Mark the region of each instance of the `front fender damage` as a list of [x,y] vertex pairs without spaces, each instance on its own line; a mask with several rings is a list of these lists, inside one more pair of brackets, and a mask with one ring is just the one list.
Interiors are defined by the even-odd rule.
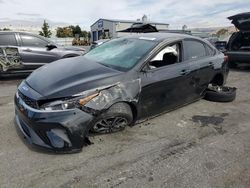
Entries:
[[99,95],[90,101],[85,105],[85,109],[91,109],[89,110],[95,113],[93,114],[97,114],[101,113],[109,108],[109,107],[118,102],[125,102],[132,103],[136,104],[137,103],[139,99],[139,95],[141,91],[141,81],[140,79],[136,79],[134,80],[122,82],[118,82],[112,85],[106,86],[108,87],[96,88],[96,91],[100,92],[99,93]]
[[[84,106],[80,109],[94,116],[92,120],[100,114],[104,112],[110,107],[114,104],[118,102],[123,102],[132,103],[136,105],[139,99],[139,95],[141,91],[141,81],[140,79],[136,79],[134,80],[122,82],[118,82],[114,84],[101,87],[89,90],[77,95],[89,95],[97,92],[100,94],[99,95],[90,101]],[[81,132],[81,136],[83,139],[83,145],[88,145],[93,143],[89,140],[89,137],[87,130],[88,131],[91,125],[91,121],[88,126],[83,128],[84,132]]]
[[110,107],[114,104],[118,102],[137,103],[139,99],[139,95],[141,91],[141,79],[130,80],[132,81],[118,82],[113,84],[100,87],[85,91],[81,93],[74,95],[74,97],[83,96],[88,96],[98,92],[98,96],[94,98],[82,107],[81,108],[82,111],[86,112],[85,117],[78,118],[76,115],[76,119],[71,120],[75,124],[68,123],[64,124],[66,129],[68,129],[71,135],[71,138],[74,138],[75,145],[77,145],[81,147],[93,144],[89,138],[89,130],[91,126],[94,119],[100,114],[104,112]]

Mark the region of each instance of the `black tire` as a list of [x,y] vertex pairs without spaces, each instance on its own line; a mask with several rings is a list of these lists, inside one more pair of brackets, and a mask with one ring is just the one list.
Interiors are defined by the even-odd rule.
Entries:
[[[107,110],[107,111],[99,115],[91,124],[91,126],[89,130],[90,133],[101,134],[112,133],[124,130],[126,126],[130,125],[132,123],[133,119],[133,115],[132,111],[130,107],[127,103],[117,103],[113,105]],[[108,123],[110,123],[109,128],[106,128],[108,129],[104,131],[100,131],[100,129],[104,127],[103,124],[105,124],[105,120]],[[119,126],[118,124],[116,128],[111,121],[116,121],[116,119],[120,121],[121,121]],[[98,129],[99,128],[99,131],[97,131]]]
[[214,87],[212,87],[207,89],[206,92],[204,99],[209,100],[207,101],[220,102],[229,102],[233,101],[236,97],[236,90],[238,90],[234,87],[218,86]]

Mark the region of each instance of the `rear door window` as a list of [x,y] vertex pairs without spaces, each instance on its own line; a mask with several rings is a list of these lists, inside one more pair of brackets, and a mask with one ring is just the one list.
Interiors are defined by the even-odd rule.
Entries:
[[29,35],[20,35],[22,42],[23,46],[32,47],[47,47],[45,46],[49,43],[48,42],[37,37]]
[[215,55],[215,50],[210,47],[209,45],[205,45],[207,49],[207,54],[208,56],[212,56]]
[[200,41],[190,40],[186,40],[185,43],[185,55],[186,53],[185,58],[187,60],[193,60],[198,59],[202,57],[206,56],[206,49],[203,43],[199,42]]
[[0,45],[4,45],[17,46],[17,42],[14,34],[0,34]]

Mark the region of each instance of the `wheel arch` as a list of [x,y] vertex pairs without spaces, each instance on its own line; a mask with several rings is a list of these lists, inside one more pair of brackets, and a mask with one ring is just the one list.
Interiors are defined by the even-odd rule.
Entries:
[[138,110],[136,104],[135,104],[132,102],[124,101],[124,103],[126,103],[130,106],[133,116],[133,124],[132,125],[136,122],[138,115]]
[[214,85],[222,86],[224,83],[224,77],[222,73],[217,73],[213,78],[210,83]]
[[134,80],[126,82],[117,82],[116,84],[110,85],[105,86],[105,88],[98,88],[94,90],[99,90],[99,95],[93,100],[89,101],[86,105],[86,107],[87,107],[94,110],[102,112],[108,109],[112,106],[117,103],[126,103],[131,109],[133,117],[133,121],[137,120],[138,115],[137,104],[139,99],[139,95],[141,90],[140,79],[134,79]]
[[106,109],[106,110],[110,108],[114,105],[118,103],[124,103],[128,105],[129,105],[130,108],[132,112],[133,118],[132,126],[136,121],[138,116],[138,110],[136,104],[134,102],[126,101],[120,100],[122,101],[117,101],[115,102]]

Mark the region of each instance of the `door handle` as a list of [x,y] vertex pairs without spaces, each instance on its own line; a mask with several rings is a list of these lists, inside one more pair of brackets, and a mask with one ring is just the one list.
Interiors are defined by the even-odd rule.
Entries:
[[25,49],[22,51],[31,52],[33,51],[29,48]]
[[186,75],[190,73],[192,71],[188,70],[185,69],[181,71],[180,74],[182,75]]

